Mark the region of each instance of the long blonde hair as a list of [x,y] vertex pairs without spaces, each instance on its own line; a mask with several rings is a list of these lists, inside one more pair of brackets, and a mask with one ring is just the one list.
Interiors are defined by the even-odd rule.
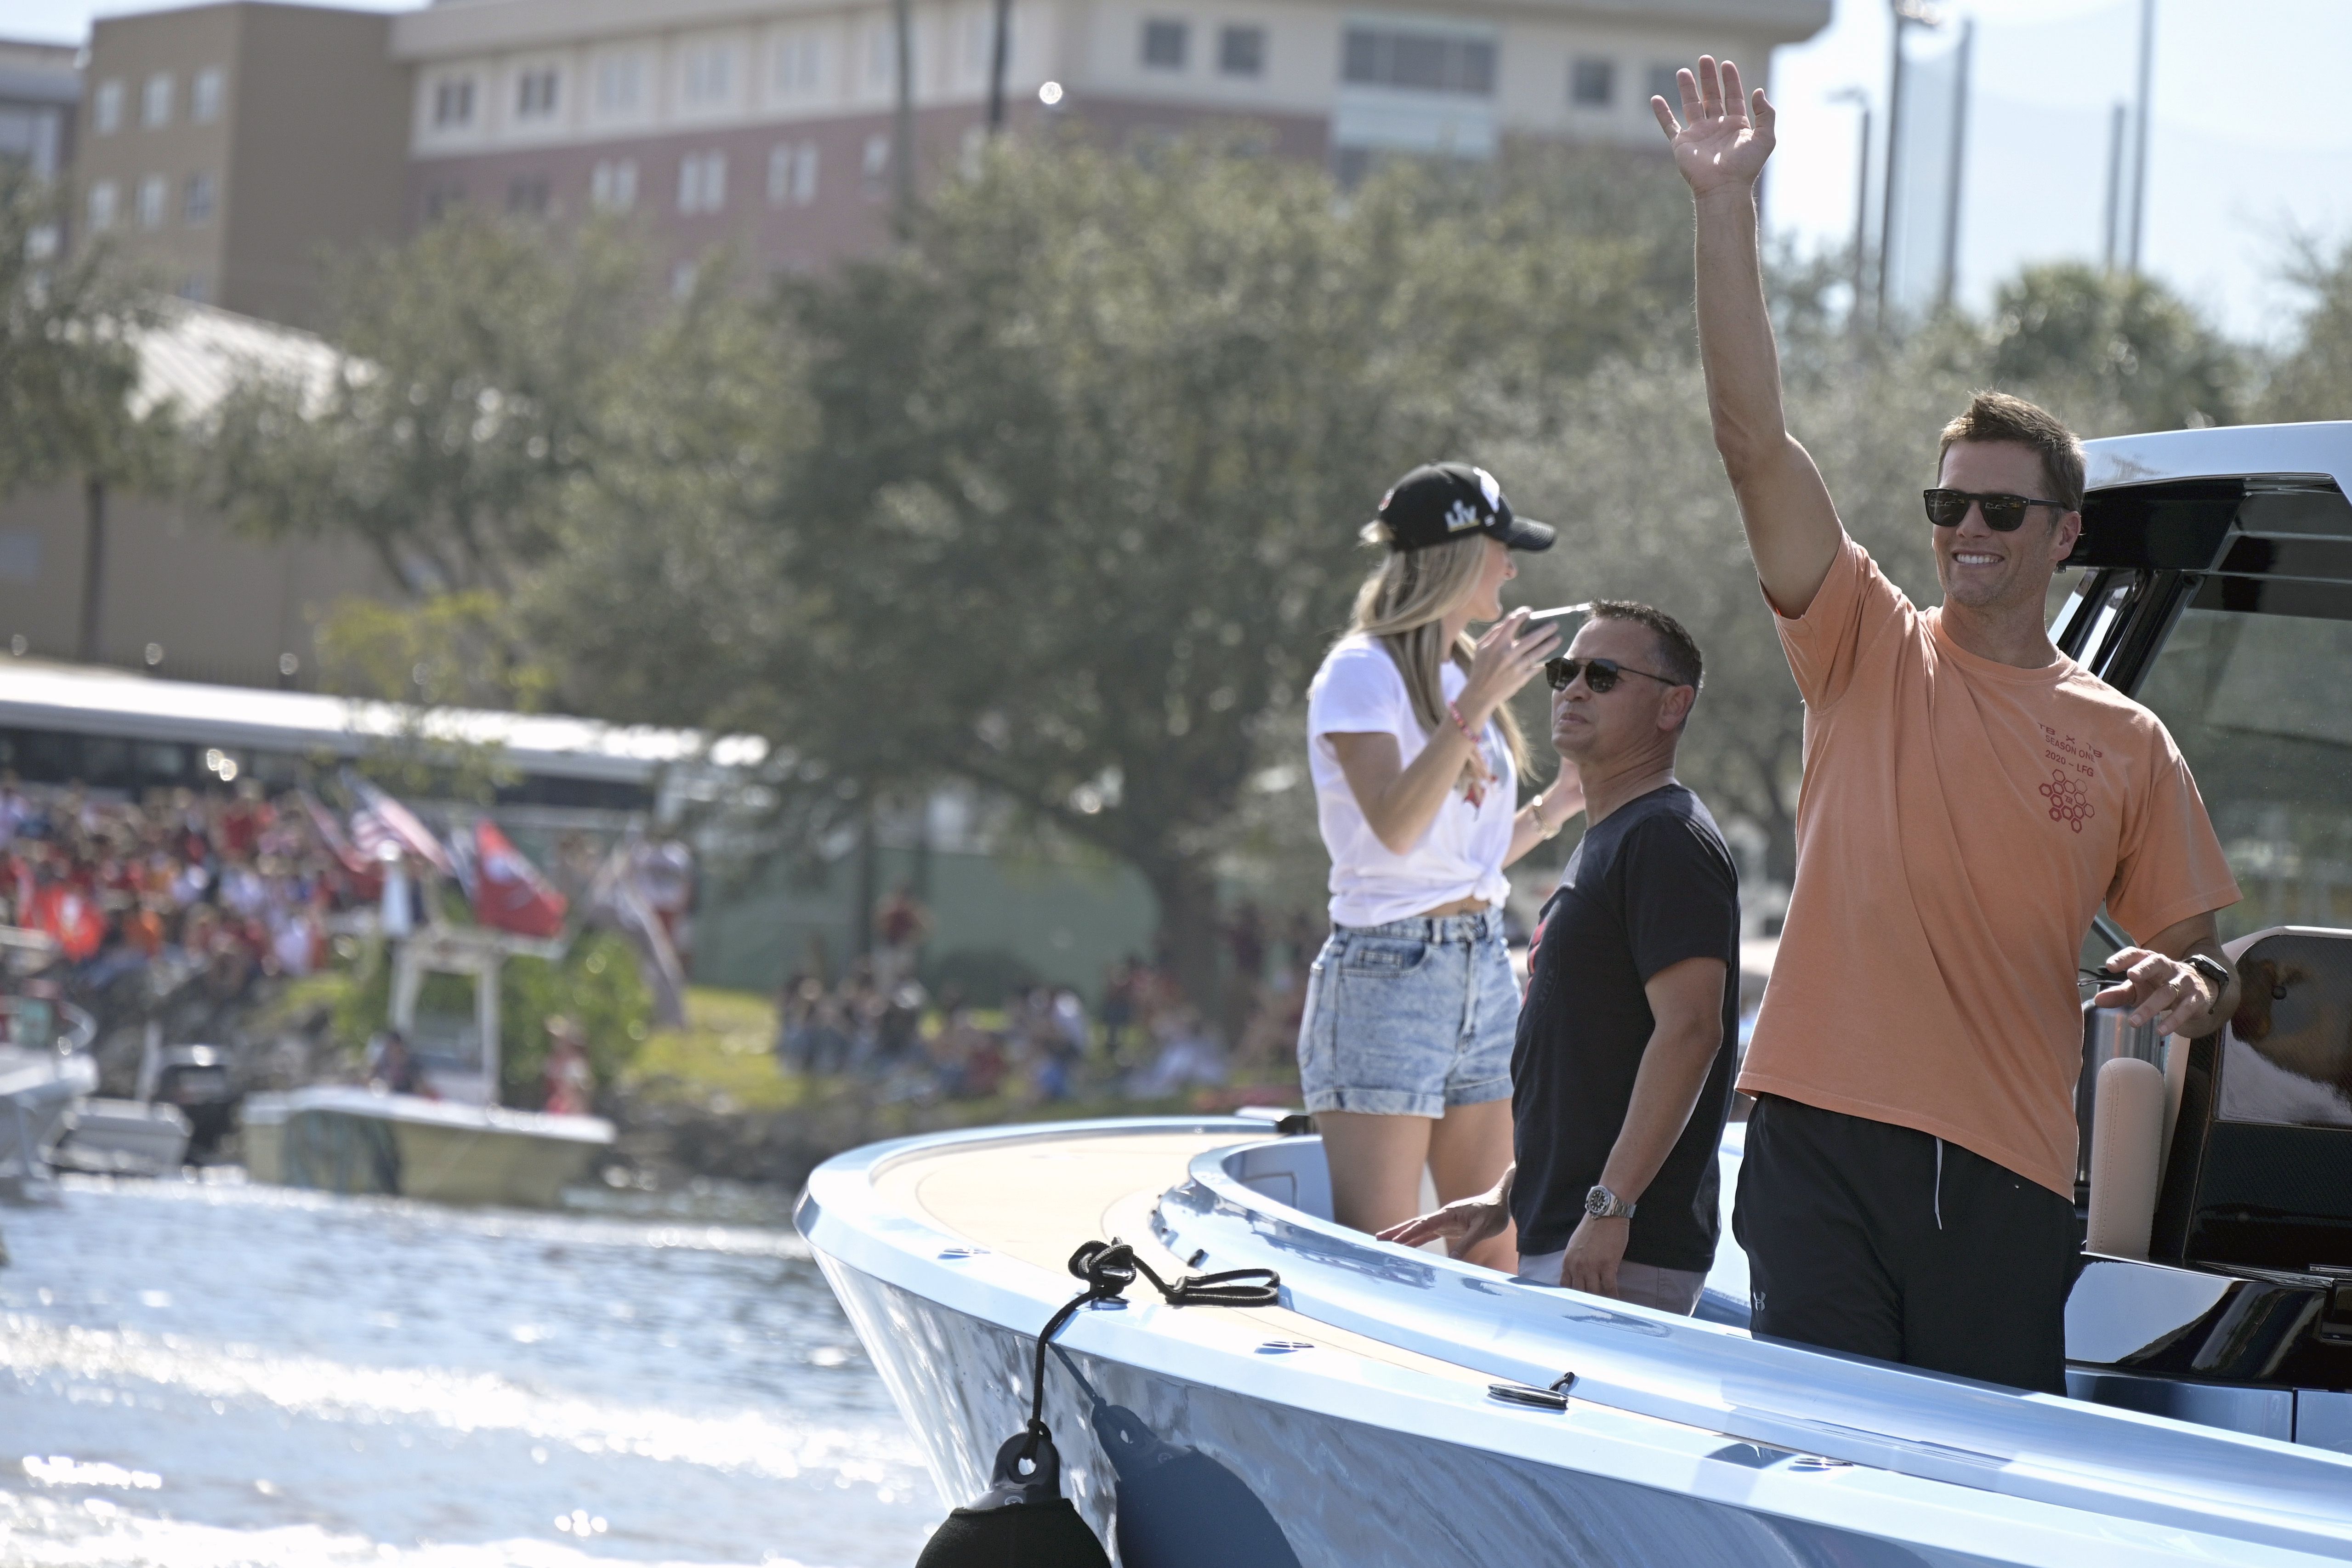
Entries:
[[[1445,646],[1442,623],[1475,592],[1484,564],[1486,535],[1475,534],[1411,552],[1390,550],[1382,565],[1367,578],[1357,594],[1349,631],[1376,638],[1388,651],[1404,681],[1414,713],[1427,733],[1451,722],[1442,682],[1443,663],[1449,659],[1467,676],[1475,645],[1465,631]],[[1515,767],[1524,775],[1528,765],[1525,736],[1508,703],[1497,706],[1494,716]],[[1385,528],[1377,522],[1365,528],[1366,542],[1387,549]],[[1473,777],[1472,764],[1465,762],[1462,783]]]

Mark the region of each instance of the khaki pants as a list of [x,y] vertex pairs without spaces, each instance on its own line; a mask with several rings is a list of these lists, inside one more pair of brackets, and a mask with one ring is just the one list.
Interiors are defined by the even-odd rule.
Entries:
[[[1683,1315],[1694,1313],[1703,1290],[1706,1275],[1698,1271],[1670,1269],[1628,1261],[1618,1265],[1618,1300]],[[1518,1261],[1518,1279],[1552,1287],[1560,1285],[1565,1249],[1539,1255],[1521,1255]]]

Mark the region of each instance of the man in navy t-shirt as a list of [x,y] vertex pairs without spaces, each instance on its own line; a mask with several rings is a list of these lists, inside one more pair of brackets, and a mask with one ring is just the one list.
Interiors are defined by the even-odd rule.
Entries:
[[1702,679],[1700,650],[1677,621],[1648,605],[1611,600],[1597,605],[1565,655],[1546,666],[1554,690],[1553,742],[1583,780],[1589,825],[1538,928],[1513,1063],[1517,1163],[1495,1190],[1382,1233],[1412,1246],[1444,1237],[1455,1253],[1517,1220],[1522,1277],[1685,1313],[1696,1308],[1719,1232],[1717,1150],[1729,1106],[1735,1050],[1739,916],[1736,864],[1705,805],[1674,778],[1675,753]]

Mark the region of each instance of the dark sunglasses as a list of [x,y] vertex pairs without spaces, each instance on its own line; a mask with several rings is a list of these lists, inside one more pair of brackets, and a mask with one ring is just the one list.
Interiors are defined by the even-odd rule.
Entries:
[[2005,493],[1979,493],[1936,487],[1923,491],[1925,509],[1931,524],[1937,527],[1958,527],[1964,521],[1972,501],[1979,505],[1986,527],[1997,532],[2013,531],[2022,524],[2028,509],[2033,506],[2049,506],[2063,512],[2073,509],[2059,501]]
[[1622,665],[1614,660],[1601,658],[1580,658],[1563,657],[1548,659],[1543,667],[1551,689],[1556,691],[1566,690],[1581,674],[1594,694],[1604,694],[1613,689],[1624,675],[1641,675],[1671,687],[1685,684],[1667,677]]

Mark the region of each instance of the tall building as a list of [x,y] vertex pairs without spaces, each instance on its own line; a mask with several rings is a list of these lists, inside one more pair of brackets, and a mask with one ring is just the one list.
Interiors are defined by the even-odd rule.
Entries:
[[[393,53],[414,71],[408,105],[409,219],[419,224],[454,200],[564,217],[597,208],[642,211],[677,255],[734,238],[767,265],[811,266],[879,242],[892,189],[898,49],[889,0],[446,0],[393,19]],[[1164,135],[1213,117],[1256,122],[1279,152],[1327,161],[1346,179],[1393,151],[1482,158],[1513,135],[1654,147],[1648,95],[1703,50],[1764,64],[1774,47],[1807,38],[1830,20],[1830,0],[1470,0],[1393,12],[1318,0],[1204,4],[1192,0],[1012,0],[1007,100],[1015,123],[1071,116],[1119,139]],[[994,41],[993,0],[914,0],[912,71],[918,168],[945,168],[984,128]]]
[[76,47],[0,38],[0,158],[17,161],[44,181],[55,177],[71,163],[77,106],[81,93]]
[[77,225],[82,236],[108,236],[165,291],[266,319],[314,326],[320,313],[320,263],[329,252],[401,234],[406,81],[388,52],[386,16],[336,8],[236,2],[101,18],[92,25],[75,171]]

